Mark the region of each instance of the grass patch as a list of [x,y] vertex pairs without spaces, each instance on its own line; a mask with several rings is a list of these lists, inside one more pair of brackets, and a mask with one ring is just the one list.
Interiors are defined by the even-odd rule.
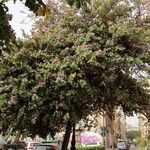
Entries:
[[88,147],[80,147],[76,149],[79,150],[105,150],[105,148],[101,146],[96,146],[90,147],[86,146]]

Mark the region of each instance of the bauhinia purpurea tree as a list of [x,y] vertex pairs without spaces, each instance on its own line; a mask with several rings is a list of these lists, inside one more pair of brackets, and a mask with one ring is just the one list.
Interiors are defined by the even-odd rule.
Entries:
[[1,107],[1,114],[0,119],[2,123],[2,130],[4,134],[15,134],[19,132],[26,135],[31,136],[39,135],[45,137],[49,132],[54,136],[54,132],[58,132],[67,125],[66,139],[62,149],[65,150],[67,146],[71,131],[72,124],[77,122],[82,119],[85,119],[87,115],[99,112],[102,110],[109,111],[121,105],[125,113],[130,114],[134,111],[144,113],[148,115],[150,106],[149,95],[144,89],[141,81],[144,77],[138,75],[141,73],[148,76],[149,54],[149,26],[148,13],[144,16],[138,16],[138,21],[133,14],[133,10],[129,3],[120,3],[120,1],[112,0],[110,1],[96,1],[90,4],[90,7],[85,11],[63,7],[62,13],[58,18],[57,14],[50,14],[49,19],[38,22],[30,40],[23,41],[9,53],[4,52],[0,64],[1,68],[0,72],[1,82],[0,89],[3,96]]

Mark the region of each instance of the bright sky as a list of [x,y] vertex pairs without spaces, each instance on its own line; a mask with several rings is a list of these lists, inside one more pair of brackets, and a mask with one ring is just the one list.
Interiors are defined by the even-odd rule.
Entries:
[[132,125],[132,126],[137,127],[139,126],[139,122],[138,117],[139,116],[135,115],[132,117],[126,117],[126,123]]
[[[29,14],[33,14],[30,12],[29,12],[28,8],[25,7],[24,4],[23,4],[19,1],[17,1],[14,5],[13,1],[9,1],[7,5],[9,8],[10,13],[14,14],[13,15],[13,18],[11,22],[10,23],[13,29],[15,30],[17,38],[18,37],[22,37],[22,29],[26,32],[24,33],[30,34],[30,30],[32,29],[32,26],[34,22],[31,18],[28,17]],[[130,124],[134,126],[138,127],[138,116],[134,115],[133,117],[127,117],[126,120],[127,124]]]
[[26,6],[25,8],[25,5],[19,1],[18,1],[14,4],[13,0],[11,2],[10,0],[7,4],[8,8],[9,6],[9,11],[12,15],[13,13],[13,18],[11,22],[10,20],[10,23],[13,29],[15,30],[16,34],[17,37],[21,37],[22,35],[22,29],[25,30],[25,33],[30,34],[30,30],[32,29],[32,26],[34,22],[32,18],[28,17],[29,14],[33,15],[32,14]]

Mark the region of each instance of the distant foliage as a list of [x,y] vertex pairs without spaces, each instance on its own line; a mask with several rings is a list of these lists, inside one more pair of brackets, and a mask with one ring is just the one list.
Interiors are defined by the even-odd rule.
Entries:
[[143,149],[150,143],[150,137],[138,137],[135,141],[135,142],[137,145],[138,149],[142,150]]
[[130,130],[132,131],[127,131],[126,133],[126,137],[131,140],[135,139],[139,137],[140,137],[140,131]]

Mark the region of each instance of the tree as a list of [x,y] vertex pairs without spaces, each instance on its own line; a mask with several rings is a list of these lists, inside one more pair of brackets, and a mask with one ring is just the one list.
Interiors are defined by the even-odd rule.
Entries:
[[[0,55],[2,55],[2,51],[11,51],[11,50],[13,46],[11,45],[17,44],[16,41],[15,33],[14,32],[9,23],[13,17],[7,6],[5,5],[8,0],[1,0],[0,3],[0,34],[1,32],[0,41]],[[41,11],[40,15],[45,15],[46,13],[46,5],[41,1],[43,0],[26,0],[25,2],[25,6],[26,6],[37,15],[38,15],[39,10]],[[14,0],[14,4],[16,1],[17,0]]]
[[149,145],[150,139],[149,137],[138,137],[135,142],[139,149],[140,147],[141,149],[145,148],[146,145],[147,147],[148,143]]
[[[6,7],[5,3],[9,1],[7,0],[1,0],[0,3],[0,16],[1,16],[0,20],[1,22],[0,27],[1,35],[2,35],[0,39],[0,44],[3,45],[1,46],[6,45],[6,47],[8,47],[3,49],[9,51],[7,50],[11,49],[9,45],[10,45],[10,43],[14,42],[15,38],[15,36],[11,27],[8,21],[10,21],[12,18],[13,17],[9,11],[8,7]],[[25,6],[26,6],[37,15],[41,15],[45,16],[49,13],[47,8],[47,4],[46,4],[41,0],[26,0],[25,2]],[[148,0],[141,1],[137,0],[131,1],[123,0],[118,1],[119,2],[131,3],[135,6],[134,9],[134,13],[137,18],[138,21],[140,21],[138,16],[143,15],[143,11],[145,15],[145,13],[149,12],[150,8],[150,4]],[[90,9],[93,2],[90,0],[66,0],[67,3],[71,6],[76,6],[77,8],[81,8],[87,11],[90,6]],[[14,0],[14,4],[16,1],[18,0]],[[106,2],[107,4],[107,1],[103,1]],[[1,51],[3,50],[2,48]],[[115,1],[117,2],[117,0]],[[110,1],[111,3],[111,0]]]
[[11,15],[6,13],[8,11],[6,6],[2,3],[0,3],[0,34],[1,32],[0,41],[0,56],[2,55],[2,51],[10,51],[12,44],[13,42],[14,44],[15,39],[13,31],[11,28],[11,26],[10,26],[8,21],[11,20]]
[[127,131],[126,133],[126,137],[131,140],[135,139],[139,137],[140,137],[140,132],[139,131],[131,130],[132,131]]
[[55,14],[51,14],[50,20],[45,20],[38,22],[35,30],[33,30],[32,37],[28,40],[20,42],[10,53],[4,53],[0,63],[0,80],[1,78],[0,92],[3,97],[0,118],[2,124],[3,134],[13,134],[20,133],[32,136],[39,135],[44,137],[50,132],[53,136],[54,133],[64,129],[65,125],[67,130],[64,141],[67,141],[63,146],[63,150],[66,149],[72,126],[82,119],[86,119],[87,115],[104,111],[113,114],[114,108],[121,106],[126,114],[130,115],[134,112],[148,113],[148,109],[150,105],[149,99],[149,95],[143,87],[141,82],[142,76],[138,76],[140,72],[147,74],[149,51],[149,35],[148,20],[141,16],[142,26],[140,26],[132,15],[133,13],[129,5],[113,0],[108,2],[100,1],[96,1],[91,4],[91,8],[87,11],[64,7],[64,9],[59,17]]

